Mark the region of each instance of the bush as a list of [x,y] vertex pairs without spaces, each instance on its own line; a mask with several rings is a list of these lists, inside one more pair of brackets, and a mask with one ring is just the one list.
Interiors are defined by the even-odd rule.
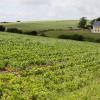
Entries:
[[5,31],[5,27],[2,25],[0,25],[0,31]]
[[18,21],[16,22],[20,22],[22,21]]
[[10,23],[8,22],[0,22],[3,23]]
[[97,39],[96,42],[99,43],[100,43],[100,39]]
[[96,41],[94,38],[90,37],[86,36],[88,37],[85,37],[85,41],[93,42],[97,42]]
[[16,28],[9,28],[5,31],[9,32],[14,33],[22,33],[22,31]]
[[38,32],[37,31],[33,31],[29,34],[34,35],[38,35]]
[[24,34],[31,35],[36,35],[34,36],[38,35],[38,32],[36,31],[32,31],[30,32],[24,32]]
[[68,27],[69,30],[73,30],[73,27]]
[[84,41],[85,38],[81,35],[75,34],[73,35],[61,35],[57,38],[66,39],[70,39],[75,40]]
[[72,35],[72,39],[75,40],[84,41],[84,37],[82,35],[74,34],[76,35]]
[[94,27],[92,25],[88,25],[87,24],[86,29],[90,30]]
[[0,89],[0,100],[3,95],[2,90],[2,89]]
[[61,35],[57,38],[64,39],[70,39],[70,35]]
[[41,33],[40,36],[47,37],[45,33]]

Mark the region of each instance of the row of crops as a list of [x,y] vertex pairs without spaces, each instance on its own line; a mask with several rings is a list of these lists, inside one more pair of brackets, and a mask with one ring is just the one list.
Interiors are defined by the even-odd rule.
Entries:
[[100,98],[100,45],[95,43],[83,42],[78,42],[69,40],[53,39],[45,37],[29,36],[10,33],[0,33],[0,100],[99,100]]

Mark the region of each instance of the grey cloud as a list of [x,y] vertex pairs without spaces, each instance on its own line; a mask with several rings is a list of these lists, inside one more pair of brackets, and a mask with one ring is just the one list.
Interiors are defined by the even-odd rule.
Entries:
[[19,2],[26,5],[30,4],[28,5],[45,5],[46,3],[46,5],[50,3],[52,1],[50,0],[23,0]]
[[83,16],[85,16],[89,18],[94,18],[100,16],[100,12],[99,14],[100,8],[100,1],[98,0],[96,3],[96,0],[1,0],[0,7],[0,16],[1,14],[0,20],[6,20],[4,19],[11,20],[15,20],[19,19],[26,20],[33,20],[56,19],[78,19]]

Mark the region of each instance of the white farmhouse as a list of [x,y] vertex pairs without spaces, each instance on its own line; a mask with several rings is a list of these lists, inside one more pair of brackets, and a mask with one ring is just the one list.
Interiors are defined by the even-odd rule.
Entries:
[[95,21],[93,25],[93,29],[92,32],[95,33],[100,33],[100,21]]

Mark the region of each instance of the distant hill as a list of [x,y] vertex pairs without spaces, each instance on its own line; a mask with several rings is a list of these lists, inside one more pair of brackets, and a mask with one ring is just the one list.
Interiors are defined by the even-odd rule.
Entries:
[[38,31],[50,29],[66,29],[70,27],[75,28],[77,28],[78,24],[79,21],[77,20],[64,20],[60,21],[39,21],[27,22],[23,22],[9,23],[3,23],[5,24],[1,23],[1,24],[6,26],[7,27],[13,28],[11,27],[15,28],[18,28],[24,31],[32,31],[33,30]]

